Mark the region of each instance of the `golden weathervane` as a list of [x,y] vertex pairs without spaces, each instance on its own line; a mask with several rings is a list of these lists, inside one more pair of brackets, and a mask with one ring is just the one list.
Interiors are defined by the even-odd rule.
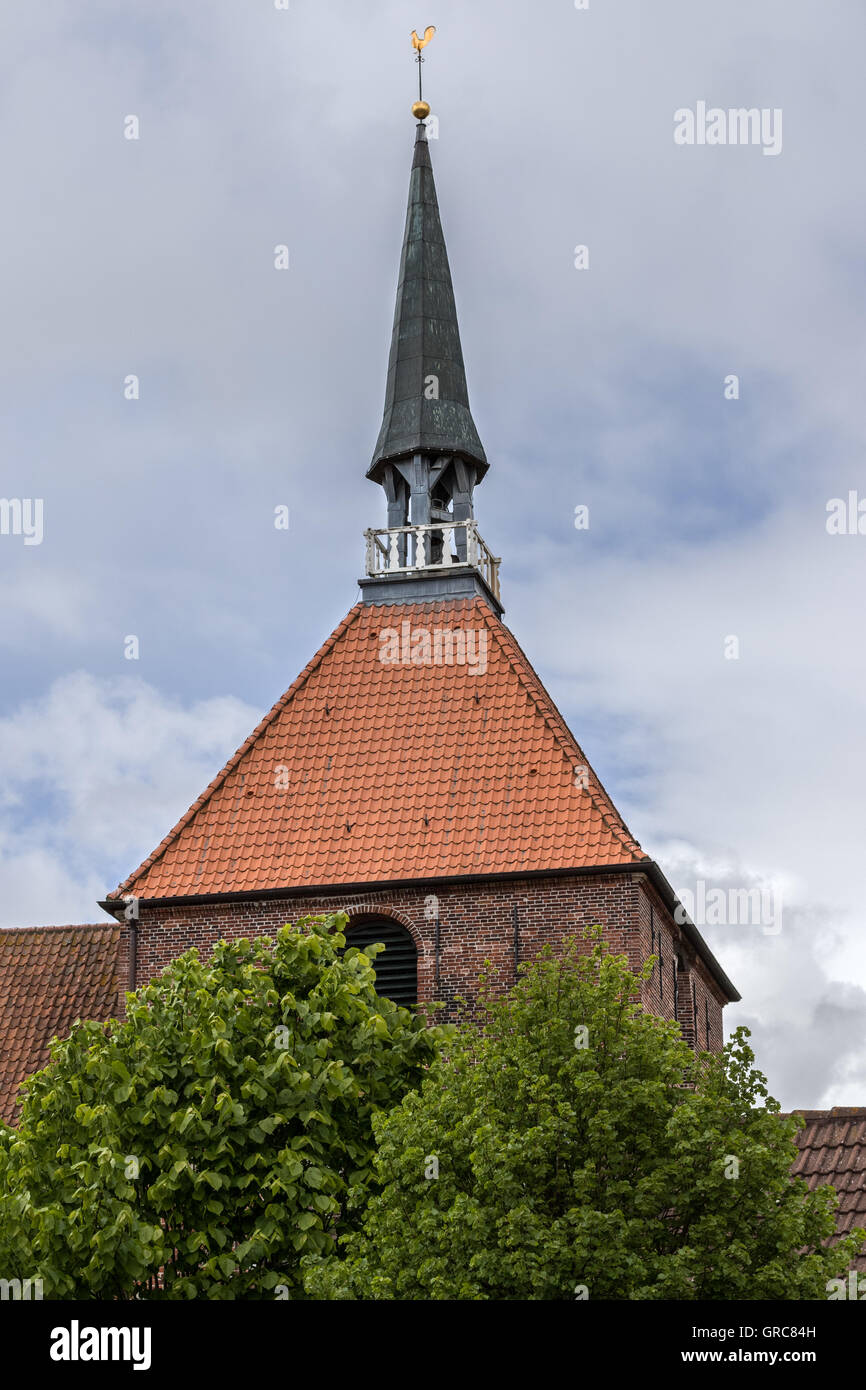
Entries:
[[419,38],[417,31],[413,30],[411,36],[412,45],[417,54],[416,61],[419,65],[419,97],[412,107],[412,114],[417,120],[422,121],[430,114],[430,105],[423,100],[421,65],[425,60],[422,55],[422,50],[432,39],[436,31],[434,26],[427,26],[423,38]]

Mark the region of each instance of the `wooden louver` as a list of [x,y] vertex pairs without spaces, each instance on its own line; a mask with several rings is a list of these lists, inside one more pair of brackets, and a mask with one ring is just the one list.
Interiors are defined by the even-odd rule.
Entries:
[[405,1007],[417,1002],[417,950],[410,933],[398,922],[386,919],[378,919],[363,922],[349,928],[346,934],[347,947],[355,947],[362,950],[373,943],[383,943],[386,949],[375,958],[376,988],[378,993]]

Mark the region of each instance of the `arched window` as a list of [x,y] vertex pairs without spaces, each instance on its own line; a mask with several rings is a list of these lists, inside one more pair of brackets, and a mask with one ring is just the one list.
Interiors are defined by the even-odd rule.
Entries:
[[417,1003],[417,949],[410,933],[398,922],[385,918],[365,920],[349,927],[346,933],[347,947],[355,947],[362,950],[373,943],[383,943],[386,949],[374,959],[377,992],[400,1005],[406,1006]]

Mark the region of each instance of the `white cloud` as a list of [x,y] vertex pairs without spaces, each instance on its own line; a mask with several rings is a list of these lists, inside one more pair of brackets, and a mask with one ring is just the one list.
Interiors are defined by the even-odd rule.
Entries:
[[79,673],[56,681],[47,694],[0,721],[0,764],[4,769],[3,797],[0,801],[0,925],[15,926],[100,920],[97,902],[151,852],[257,723],[261,714],[233,698],[213,698],[185,706],[132,677],[103,680]]
[[[603,779],[625,783],[617,801],[632,831],[659,861],[676,889],[693,887],[697,876],[719,885],[783,882],[785,910],[780,938],[705,929],[707,939],[744,997],[727,1021],[752,1021],[758,1057],[785,1105],[816,1106],[848,1085],[847,1104],[859,1103],[866,1080],[866,1058],[859,1034],[825,1026],[835,1008],[862,1008],[866,983],[866,944],[862,890],[862,788],[866,780],[866,745],[862,738],[862,692],[866,683],[866,652],[859,638],[858,606],[866,537],[827,537],[822,510],[806,501],[796,511],[667,556],[599,557],[588,588],[580,558],[581,532],[519,596],[516,630],[534,630],[530,652]],[[740,658],[725,660],[724,637],[740,634]],[[583,605],[572,602],[580,578],[587,596]]]

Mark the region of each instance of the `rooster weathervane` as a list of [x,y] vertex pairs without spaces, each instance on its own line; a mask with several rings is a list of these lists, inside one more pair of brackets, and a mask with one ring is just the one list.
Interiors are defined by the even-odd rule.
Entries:
[[413,30],[411,36],[412,45],[417,55],[415,60],[419,66],[419,91],[418,100],[413,104],[412,113],[417,120],[422,121],[430,114],[429,104],[423,100],[422,87],[422,73],[421,64],[425,61],[422,54],[422,49],[431,41],[436,31],[434,26],[430,25],[425,29],[423,38],[419,37],[417,31]]

